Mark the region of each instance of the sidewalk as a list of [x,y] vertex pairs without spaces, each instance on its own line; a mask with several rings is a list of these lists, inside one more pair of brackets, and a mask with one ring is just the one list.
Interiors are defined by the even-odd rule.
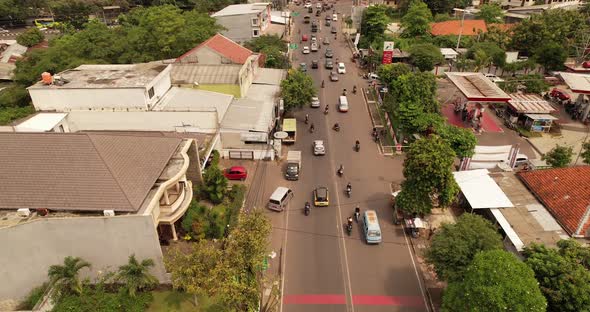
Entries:
[[543,134],[542,137],[532,137],[527,139],[532,146],[539,154],[543,155],[551,150],[558,144],[562,146],[572,146],[574,154],[571,165],[584,165],[582,158],[578,157],[582,147],[583,142],[590,140],[590,128],[578,122],[574,123],[562,124],[561,135],[556,136],[549,134]]

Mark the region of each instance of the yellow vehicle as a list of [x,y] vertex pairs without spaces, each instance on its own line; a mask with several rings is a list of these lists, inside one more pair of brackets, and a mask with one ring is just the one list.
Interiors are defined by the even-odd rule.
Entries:
[[58,27],[61,24],[58,22],[54,21],[54,19],[52,18],[37,18],[39,19],[35,19],[34,22],[35,26],[39,29],[49,28],[49,29]]
[[296,119],[294,118],[285,118],[283,121],[282,131],[286,132],[288,135],[284,140],[283,138],[283,143],[288,143],[290,144],[295,143],[296,139]]
[[314,197],[314,204],[316,207],[325,206],[329,206],[329,193],[327,188],[326,187],[320,186],[320,187],[316,188],[313,193]]

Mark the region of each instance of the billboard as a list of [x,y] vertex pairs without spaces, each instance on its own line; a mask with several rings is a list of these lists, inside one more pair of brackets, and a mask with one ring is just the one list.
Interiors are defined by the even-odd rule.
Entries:
[[382,62],[382,64],[391,64],[392,62],[394,46],[394,42],[390,41],[385,41],[384,44]]

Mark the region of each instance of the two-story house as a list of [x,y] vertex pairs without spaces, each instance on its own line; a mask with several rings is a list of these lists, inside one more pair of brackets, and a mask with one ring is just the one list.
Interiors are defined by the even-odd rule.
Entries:
[[271,22],[271,3],[249,3],[247,4],[242,4],[230,5],[212,15],[220,25],[224,26],[228,30],[222,31],[222,34],[232,40],[241,44],[252,39],[263,35],[270,26]]

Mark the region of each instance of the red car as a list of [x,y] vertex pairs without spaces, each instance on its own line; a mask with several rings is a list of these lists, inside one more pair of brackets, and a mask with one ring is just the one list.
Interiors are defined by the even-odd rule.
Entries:
[[247,171],[244,167],[240,166],[234,166],[224,170],[224,175],[227,179],[232,180],[245,180],[247,177]]
[[582,63],[582,67],[585,68],[590,68],[590,61],[585,61]]
[[555,97],[561,100],[568,100],[570,99],[570,95],[566,93],[566,92],[556,88],[555,88],[551,90],[550,95],[553,97]]
[[304,35],[306,34],[302,35],[302,41],[308,41],[308,35]]

